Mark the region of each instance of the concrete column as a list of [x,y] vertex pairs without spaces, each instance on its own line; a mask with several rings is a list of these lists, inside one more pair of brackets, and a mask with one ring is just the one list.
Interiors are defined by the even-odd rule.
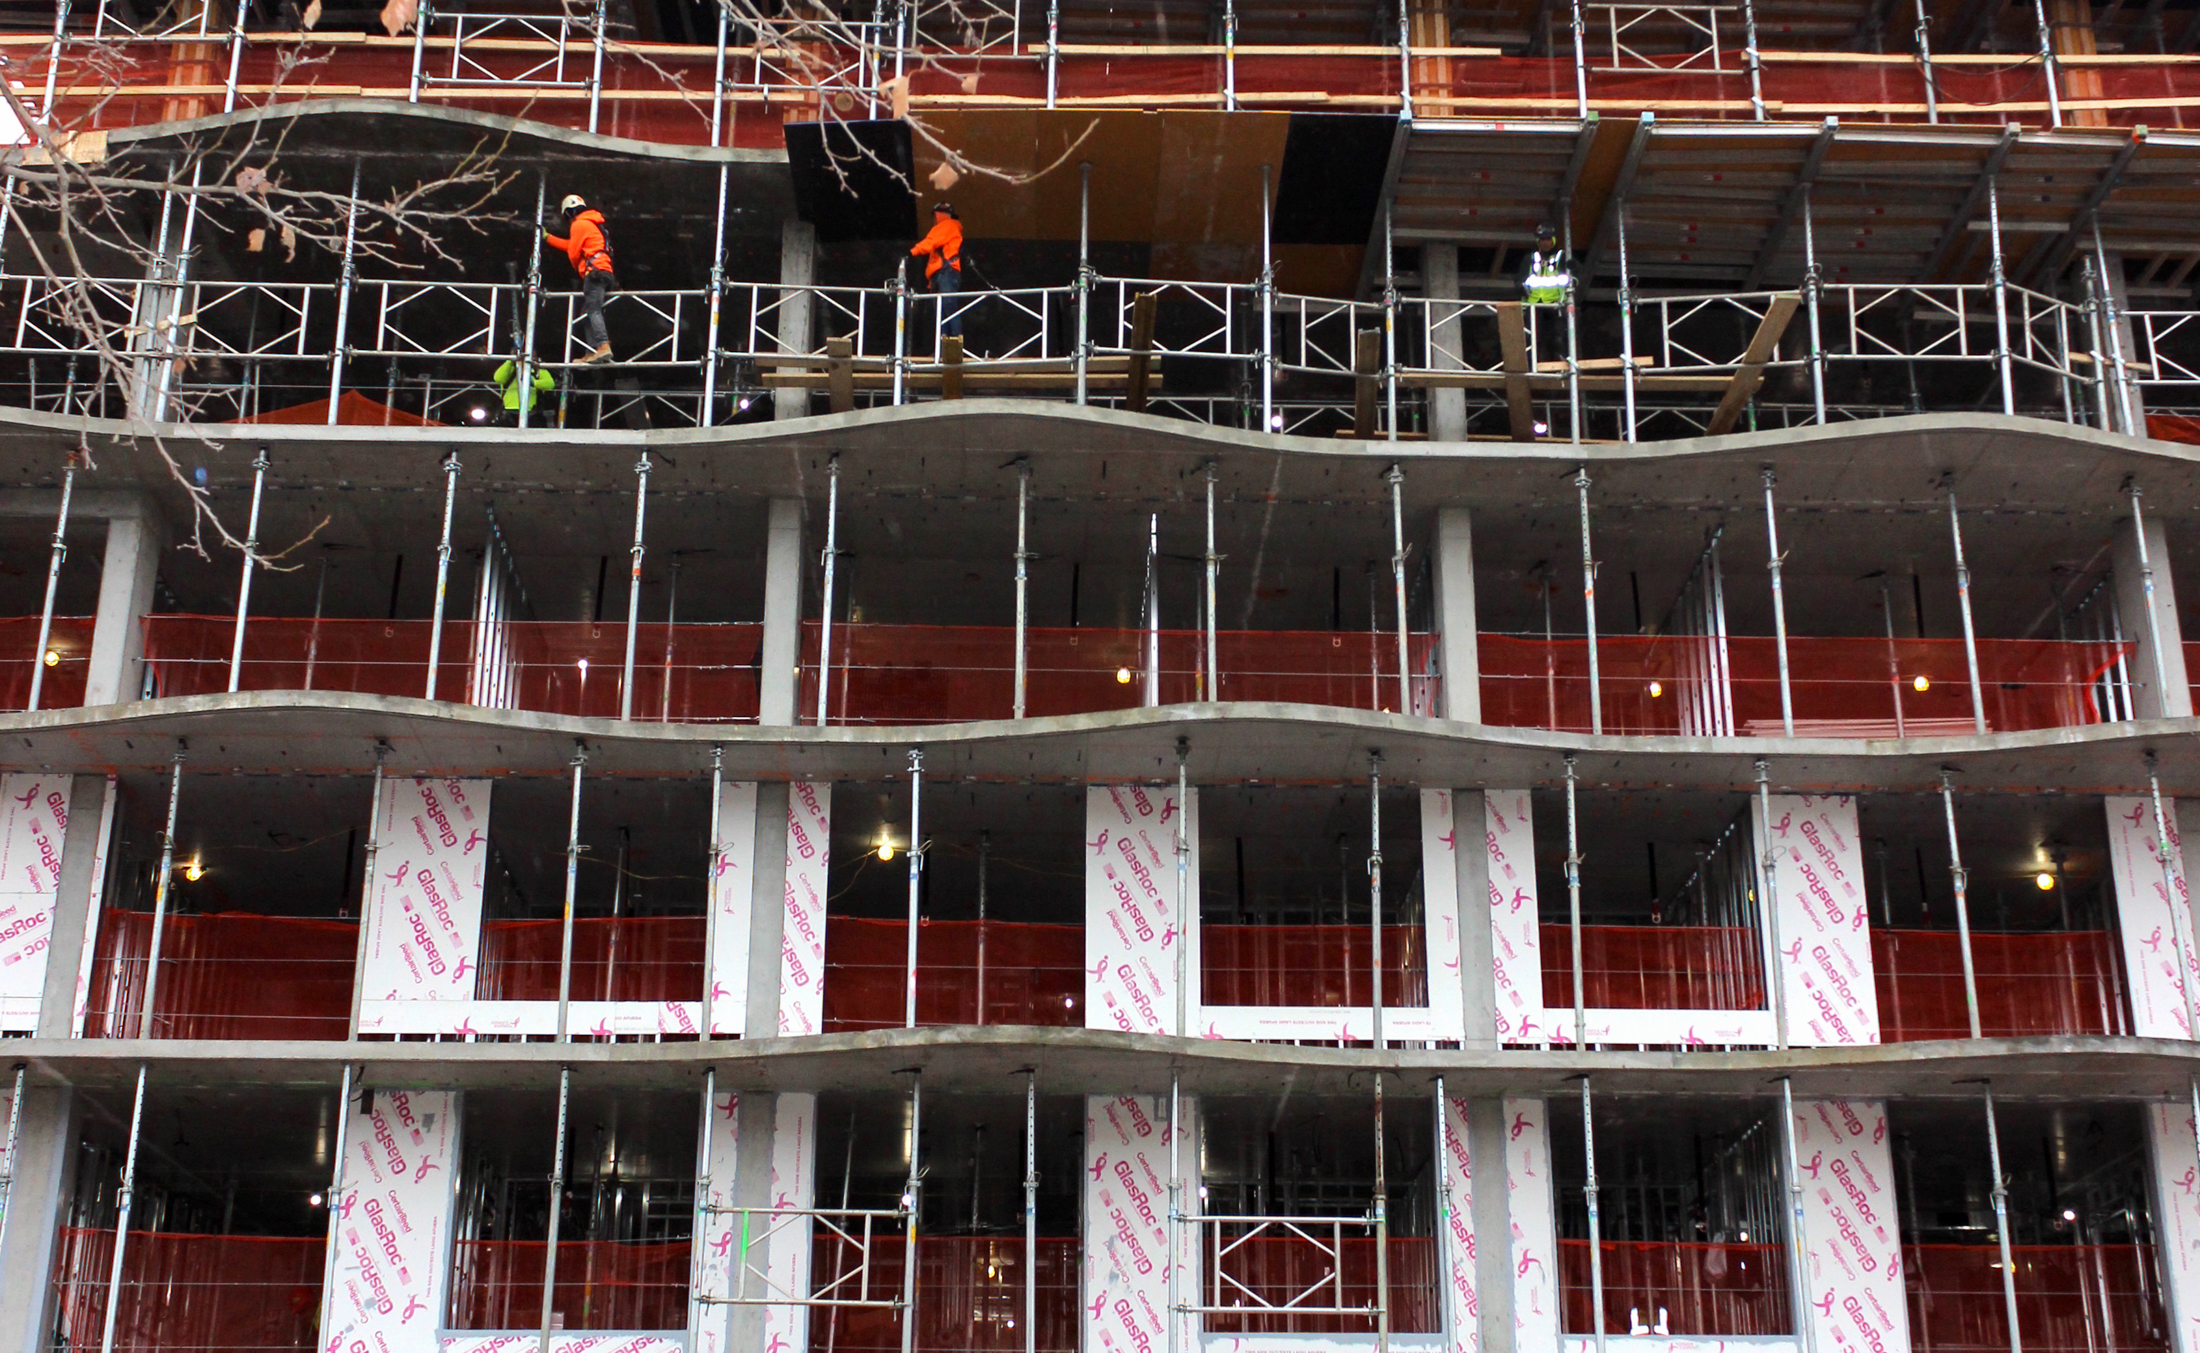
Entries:
[[773,499],[769,506],[764,616],[760,666],[760,724],[764,726],[792,726],[798,722],[799,675],[803,581],[806,565],[803,547],[803,502],[798,499]]
[[69,817],[63,840],[62,872],[57,892],[36,1036],[44,1038],[66,1038],[72,1036],[77,977],[96,901],[91,895],[107,784],[102,775],[75,775],[70,792]]
[[2156,626],[2148,623],[2144,580],[2138,557],[2137,542],[2129,520],[2119,521],[2113,543],[2112,563],[2116,602],[2125,638],[2137,646],[2129,667],[2135,684],[2135,710],[2140,719],[2192,717],[2194,710],[2169,559],[2165,519],[2150,505],[2144,509],[2147,551],[2153,574],[2155,616],[2162,642],[2162,658],[2168,689],[2158,692],[2153,645]]
[[1444,718],[1477,723],[1481,721],[1476,605],[1470,517],[1465,508],[1442,508],[1438,513],[1434,544],[1434,596],[1442,682]]
[[117,514],[109,519],[84,701],[86,707],[138,700],[143,683],[143,617],[151,611],[156,573],[165,541],[164,526],[149,502],[140,502],[134,514]]
[[1460,915],[1460,978],[1464,1019],[1463,1049],[1494,1049],[1498,1046],[1494,1009],[1496,998],[1492,954],[1487,851],[1483,840],[1487,812],[1482,791],[1457,789],[1452,794],[1455,865]]
[[747,1017],[744,1038],[778,1037],[781,1000],[782,945],[784,936],[789,787],[783,783],[760,783],[758,793],[748,982]]
[[[1458,247],[1449,243],[1433,243],[1422,246],[1421,270],[1424,296],[1433,301],[1455,301],[1460,297]],[[1429,391],[1431,440],[1442,442],[1464,441],[1468,433],[1464,389],[1433,389]],[[1460,370],[1461,324],[1454,316],[1433,324],[1430,331],[1431,349],[1429,356],[1430,367],[1441,370]]]
[[1472,1174],[1471,1221],[1476,1237],[1489,1238],[1476,1246],[1475,1271],[1481,1353],[1513,1353],[1516,1347],[1514,1308],[1514,1261],[1512,1245],[1501,1242],[1511,1234],[1510,1185],[1506,1166],[1508,1126],[1502,1097],[1475,1097],[1467,1100],[1468,1148]]
[[[71,1088],[34,1086],[26,1092],[4,1242],[0,1247],[0,1353],[39,1353],[49,1347],[54,1318],[54,1262],[58,1223],[74,1188],[74,1170],[78,1157],[78,1109]],[[0,1065],[12,1081],[12,1061]]]
[[[815,227],[795,219],[783,223],[781,249],[781,285],[789,287],[807,287],[815,285],[816,245]],[[813,308],[811,295],[805,291],[781,294],[778,335],[780,351],[787,353],[809,353],[813,342]],[[781,389],[774,391],[774,418],[781,419],[804,417],[810,412],[811,395],[807,389]]]

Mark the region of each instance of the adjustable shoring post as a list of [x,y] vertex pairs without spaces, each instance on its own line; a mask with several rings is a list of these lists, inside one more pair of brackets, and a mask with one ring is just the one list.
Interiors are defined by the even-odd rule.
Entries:
[[32,655],[32,668],[26,710],[33,713],[39,709],[60,571],[66,556],[66,534],[71,508],[74,481],[79,463],[77,451],[72,450],[66,457],[59,507],[49,557],[49,566],[37,638]]
[[172,758],[170,792],[162,838],[162,847],[144,986],[143,1005],[140,1012],[137,1035],[140,1039],[151,1038],[155,1014],[160,962],[174,869],[174,850],[181,772],[187,750],[184,740],[179,739],[177,749]]
[[1967,901],[1968,873],[1962,863],[1953,808],[1952,770],[1944,767],[1941,773],[1941,789],[1951,861],[1950,868],[1966,1003],[1969,1036],[1975,1040],[1982,1036],[1982,1029]]

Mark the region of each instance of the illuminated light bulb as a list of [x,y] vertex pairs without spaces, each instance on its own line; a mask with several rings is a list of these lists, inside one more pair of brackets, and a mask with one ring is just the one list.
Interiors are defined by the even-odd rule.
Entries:
[[1118,684],[1126,685],[1132,681],[1132,674],[1130,669],[1126,667],[1118,667],[1115,678]]
[[1920,673],[1912,682],[1913,689],[1920,693],[1924,693],[1930,689],[1931,683],[1929,677]]
[[317,1192],[309,1195],[309,1205],[316,1207],[322,1206],[324,1202],[324,1195]]
[[1651,698],[1656,699],[1662,697],[1662,684],[1654,679],[1649,685],[1649,694]]
[[44,665],[49,668],[56,667],[61,660],[61,656],[57,649],[50,648],[45,651],[43,658]]
[[2054,888],[2056,880],[2054,874],[2048,871],[2042,871],[2036,875],[2035,883],[2041,891],[2050,891]]
[[588,670],[589,664],[586,658],[577,659],[577,666],[580,674],[585,680]]
[[2066,1221],[2076,1221],[2077,1215],[2074,1210],[2065,1209],[2062,1214],[2062,1219]]
[[204,870],[200,859],[195,856],[184,866],[183,872],[187,881],[195,882],[203,877]]
[[894,858],[895,847],[890,837],[882,831],[879,837],[876,848],[876,856],[882,862],[889,862]]

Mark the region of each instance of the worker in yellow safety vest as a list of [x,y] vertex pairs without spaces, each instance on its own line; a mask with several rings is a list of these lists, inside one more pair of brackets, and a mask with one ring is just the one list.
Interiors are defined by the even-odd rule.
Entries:
[[1528,304],[1553,305],[1565,303],[1571,284],[1571,260],[1560,245],[1555,228],[1548,224],[1538,226],[1536,248],[1529,256],[1522,280],[1524,298]]

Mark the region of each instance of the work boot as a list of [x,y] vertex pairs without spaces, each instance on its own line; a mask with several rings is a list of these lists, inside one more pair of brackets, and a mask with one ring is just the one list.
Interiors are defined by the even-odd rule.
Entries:
[[606,342],[598,346],[594,351],[580,359],[580,364],[592,364],[604,362],[610,360],[612,356],[612,349],[610,344]]

